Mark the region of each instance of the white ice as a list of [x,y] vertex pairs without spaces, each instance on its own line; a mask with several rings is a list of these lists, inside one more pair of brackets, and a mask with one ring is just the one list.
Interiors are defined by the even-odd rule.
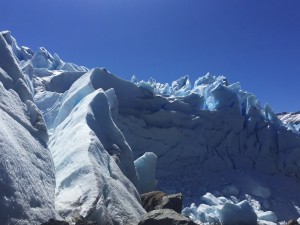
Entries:
[[0,136],[0,218],[1,224],[22,225],[38,225],[51,218],[57,217],[54,205],[55,178],[54,173],[54,167],[51,155],[47,147],[48,134],[42,116],[33,101],[29,85],[25,77],[18,64],[18,59],[12,50],[21,51],[15,43],[9,32],[4,32],[0,34]]
[[[107,97],[102,90],[96,90],[86,96],[74,107],[66,118],[56,127],[49,143],[49,147],[53,155],[56,171],[56,206],[59,213],[62,217],[70,221],[78,214],[96,221],[100,224],[133,224],[137,223],[145,212],[140,203],[139,195],[135,187],[123,174],[115,161],[114,157],[110,156],[101,141],[103,132],[108,132],[104,135],[114,135],[118,136],[118,131],[114,126],[110,115],[110,111]],[[119,143],[114,144],[117,148]]]

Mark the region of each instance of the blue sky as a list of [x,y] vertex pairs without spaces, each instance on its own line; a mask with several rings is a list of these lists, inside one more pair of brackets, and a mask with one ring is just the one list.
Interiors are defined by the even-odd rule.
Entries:
[[262,104],[268,102],[276,112],[285,111],[300,111],[300,0],[25,0],[1,0],[1,11],[0,30],[10,30],[20,45],[25,45],[35,50],[42,45],[52,53],[57,52],[63,60],[90,67],[105,67],[113,73],[128,80],[134,74],[140,79],[147,79],[152,76],[161,82],[170,82],[187,73],[192,80],[209,72],[216,75],[225,75],[231,83],[239,81],[244,89],[255,94]]

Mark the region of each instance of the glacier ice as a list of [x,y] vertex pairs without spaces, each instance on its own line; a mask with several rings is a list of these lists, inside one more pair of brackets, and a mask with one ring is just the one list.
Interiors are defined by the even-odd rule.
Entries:
[[259,220],[261,220],[268,221],[276,223],[278,222],[277,220],[277,216],[271,211],[265,211],[267,212],[262,212],[257,215]]
[[277,115],[280,120],[285,124],[287,125],[288,129],[292,130],[295,133],[300,133],[300,112],[289,113],[285,112]]
[[[56,212],[54,206],[54,196],[55,184],[54,167],[51,155],[46,146],[48,136],[45,124],[42,116],[34,103],[28,82],[25,77],[18,64],[18,60],[12,50],[21,51],[15,43],[9,32],[0,33],[0,125],[0,148],[1,152],[0,157],[0,218],[1,224],[32,225],[37,225],[50,218],[56,218]],[[23,57],[20,52],[19,57]]]
[[271,211],[262,211],[258,209],[255,205],[256,201],[246,200],[238,201],[234,198],[232,199],[228,199],[224,197],[215,197],[212,193],[207,193],[201,198],[203,202],[197,207],[194,203],[189,207],[184,208],[182,211],[183,215],[187,216],[197,222],[202,223],[226,224],[230,225],[235,224],[247,224],[251,225],[260,224],[277,224],[278,222],[276,215]]
[[157,157],[154,153],[150,152],[146,152],[146,153],[134,161],[135,167],[137,171],[140,181],[140,193],[144,193],[154,191],[156,187],[157,183],[157,181],[155,178],[155,171],[156,167]]
[[[229,225],[234,224],[247,224],[251,225],[256,224],[257,220],[257,216],[254,211],[250,204],[246,200],[236,203],[232,202],[231,200],[225,199],[225,202],[223,202],[210,193],[207,193],[203,199],[206,202],[203,204],[201,204],[197,207],[194,203],[189,207],[183,208],[182,214],[189,217],[195,221],[201,223],[227,224]],[[207,197],[209,196],[216,200],[207,203]]]
[[[10,53],[10,60],[5,60],[4,68],[16,71],[23,80],[18,80],[24,87],[28,87],[28,95],[22,95],[27,118],[13,118],[21,122],[28,120],[32,123],[32,127],[28,126],[31,132],[41,139],[46,149],[48,140],[47,129],[51,135],[48,144],[54,160],[56,174],[56,187],[55,202],[56,208],[60,215],[71,222],[79,215],[84,216],[91,220],[95,220],[100,224],[118,224],[137,223],[145,212],[140,203],[140,199],[137,189],[139,189],[139,180],[134,164],[132,151],[115,123],[118,115],[118,103],[114,89],[107,88],[105,92],[97,88],[97,83],[103,79],[94,79],[93,76],[101,76],[101,72],[107,73],[106,70],[95,69],[86,74],[87,69],[71,63],[64,63],[57,54],[51,55],[45,48],[41,48],[26,60],[15,58],[20,48],[13,52],[5,45],[1,50],[2,55]],[[10,88],[15,88],[16,78],[8,75],[8,71],[1,68],[1,80]],[[49,211],[54,212],[54,187],[55,183],[53,178],[51,199],[52,207]],[[30,222],[43,222],[50,217],[56,217],[55,212],[50,216],[45,212],[44,218]],[[40,115],[36,104],[43,114],[47,127],[42,123],[43,119]],[[12,103],[11,109],[17,113],[21,112],[21,108],[14,107]],[[52,170],[48,168],[50,173],[54,171],[52,163]],[[15,90],[22,91],[21,87]],[[26,89],[19,93],[25,93]]]
[[[137,174],[134,166],[133,159],[133,154],[131,149],[124,138],[123,134],[121,132],[114,122],[111,114],[104,111],[102,116],[107,119],[102,120],[100,124],[92,124],[90,125],[95,132],[98,137],[105,148],[111,155],[115,155],[118,159],[120,167],[122,171],[138,189],[139,184]],[[102,76],[107,76],[107,71],[102,69],[95,69],[88,72],[81,77],[76,81],[74,83],[68,91],[66,95],[63,99],[59,110],[54,122],[54,127],[56,127],[64,121],[68,117],[70,113],[77,104],[86,96],[92,92],[97,89],[97,85],[102,82]],[[109,96],[107,101],[113,106],[112,103],[117,101],[115,95],[112,95],[111,90],[107,90],[107,96]]]
[[[56,206],[59,213],[62,217],[70,221],[78,214],[96,221],[100,224],[132,224],[137,223],[145,212],[140,203],[138,192],[132,183],[123,175],[113,157],[109,155],[105,148],[106,147],[103,139],[100,135],[106,135],[109,133],[118,137],[117,130],[113,127],[109,131],[109,127],[114,125],[110,115],[107,97],[102,90],[96,90],[86,96],[71,110],[70,115],[65,118],[55,129],[52,135],[49,143],[49,147],[52,153],[56,170]],[[107,128],[106,134],[103,134],[101,127]],[[116,142],[115,147],[121,143]]]
[[[68,218],[77,213],[102,221],[121,223],[118,218],[122,213],[130,221],[129,212],[133,214],[135,222],[144,212],[139,206],[139,198],[136,188],[142,192],[145,187],[154,188],[154,157],[143,157],[144,153],[152,151],[157,157],[155,174],[158,181],[158,188],[168,193],[183,192],[185,206],[198,201],[207,192],[222,193],[226,197],[208,197],[207,201],[214,199],[217,207],[228,201],[232,201],[231,208],[235,210],[238,203],[245,198],[261,218],[271,218],[273,214],[264,212],[272,211],[280,221],[300,217],[295,205],[300,205],[300,199],[298,195],[300,171],[300,144],[299,123],[293,119],[296,115],[279,116],[280,121],[269,105],[262,106],[253,94],[243,90],[239,83],[230,84],[224,76],[215,76],[208,74],[199,78],[193,83],[187,75],[169,84],[158,83],[153,77],[147,81],[140,81],[134,76],[131,81],[122,80],[103,68],[90,70],[85,67],[65,62],[56,54],[52,54],[42,47],[35,52],[25,46],[19,47],[9,32],[3,32],[0,44],[0,55],[7,59],[0,61],[0,80],[4,87],[3,93],[11,93],[11,98],[22,99],[15,101],[1,101],[1,107],[28,131],[39,142],[46,143],[48,138],[47,131],[50,136],[49,144],[57,170],[56,203],[61,214]],[[211,221],[216,221],[219,217],[210,212],[207,217]],[[91,187],[82,186],[82,181],[90,180]],[[124,206],[126,201],[132,202],[133,207]],[[42,111],[46,126],[38,110]],[[73,200],[66,203],[64,196]],[[271,224],[272,220],[260,223]],[[148,162],[141,161],[142,159],[153,160]],[[43,146],[44,152],[48,151],[47,147]],[[65,129],[74,131],[69,134]],[[109,168],[114,168],[111,174]],[[134,165],[133,159],[137,159]],[[103,186],[102,181],[107,184]]]

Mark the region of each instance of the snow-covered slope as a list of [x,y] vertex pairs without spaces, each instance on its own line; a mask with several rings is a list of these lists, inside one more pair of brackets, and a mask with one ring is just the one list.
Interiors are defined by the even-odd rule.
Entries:
[[46,146],[48,136],[42,116],[33,102],[32,94],[30,88],[30,82],[20,69],[17,58],[13,54],[12,49],[16,48],[15,43],[8,32],[4,32],[0,34],[0,136],[0,218],[1,224],[36,225],[41,223],[50,218],[56,218],[54,206],[54,192],[55,188],[54,167],[50,153]]

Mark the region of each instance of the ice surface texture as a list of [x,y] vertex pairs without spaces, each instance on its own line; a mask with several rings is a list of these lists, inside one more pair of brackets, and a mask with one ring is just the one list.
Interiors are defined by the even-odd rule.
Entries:
[[[153,152],[158,156],[156,174],[159,180],[158,184],[161,189],[167,192],[184,192],[186,204],[190,202],[202,193],[197,187],[205,174],[214,173],[216,177],[221,171],[240,170],[246,174],[252,170],[271,175],[280,174],[298,179],[300,172],[300,141],[299,134],[285,126],[276,116],[269,105],[262,107],[253,94],[243,91],[239,84],[231,84],[223,77],[216,77],[208,74],[197,80],[193,87],[187,76],[169,85],[158,84],[153,78],[148,82],[140,82],[135,78],[130,82],[121,79],[113,75],[104,69],[96,69],[88,72],[74,82],[61,101],[62,106],[54,121],[50,121],[56,126],[67,117],[74,106],[90,93],[99,88],[105,91],[113,88],[117,101],[118,107],[114,107],[115,111],[114,122],[122,132],[126,141],[132,149],[135,159],[141,156],[146,152]],[[42,82],[36,82],[36,87],[46,90],[45,83],[54,78],[53,72],[51,76],[41,77]],[[282,212],[280,219],[289,219],[285,217],[295,214],[294,205],[290,203],[285,212],[289,211],[294,213],[284,215]],[[104,144],[110,154],[119,151]],[[217,183],[217,179],[205,178]],[[122,171],[128,176],[127,172],[121,166]],[[270,208],[275,207],[275,202]],[[44,114],[47,122],[47,114]],[[276,213],[281,212],[277,208]],[[291,202],[290,198],[286,202]]]
[[157,182],[155,178],[155,171],[156,167],[157,157],[154,153],[150,152],[146,152],[146,153],[134,161],[135,166],[140,180],[140,193],[144,193],[152,191],[156,189]]
[[[161,84],[152,79],[146,82],[133,77],[132,82],[123,80],[102,69],[87,70],[87,68],[64,62],[55,54],[51,55],[44,47],[35,52],[25,47],[19,48],[8,34],[5,40],[12,42],[9,54],[15,54],[15,59],[6,62],[13,66],[1,65],[0,78],[6,89],[12,88],[19,94],[28,109],[30,121],[35,130],[43,130],[39,115],[32,101],[31,93],[35,94],[34,99],[44,116],[50,135],[50,147],[53,153],[57,172],[57,204],[60,208],[60,213],[68,218],[76,213],[84,215],[93,215],[99,220],[118,221],[119,215],[128,210],[134,210],[137,219],[142,211],[134,205],[139,203],[135,187],[143,189],[146,183],[155,183],[152,171],[149,175],[151,179],[139,180],[132,159],[141,157],[146,152],[154,152],[157,157],[157,167],[156,172],[159,188],[166,192],[183,192],[185,203],[190,203],[211,189],[221,192],[231,193],[242,200],[247,192],[258,199],[263,211],[273,211],[280,220],[300,217],[296,210],[300,204],[300,200],[297,196],[300,176],[300,137],[295,124],[281,122],[273,112],[269,105],[262,106],[253,94],[243,91],[238,83],[230,84],[224,76],[216,77],[208,74],[192,83],[187,75],[169,84]],[[107,201],[107,188],[99,189],[103,183],[113,181],[108,165],[116,169],[118,189],[113,197]],[[121,201],[121,207],[126,198],[133,200],[133,208],[115,210],[116,214],[111,214],[116,202]],[[146,168],[153,169],[154,161],[140,164],[138,159],[136,166],[139,174],[146,172]],[[86,197],[79,199],[72,195],[72,202],[65,202],[64,196],[69,188],[70,193],[83,192]],[[284,181],[289,188],[282,192],[279,187]],[[91,183],[91,187],[80,186],[86,179]],[[244,185],[236,177],[244,177],[248,185]],[[247,202],[253,207],[257,202],[251,200]],[[7,52],[6,48],[1,48],[1,54]],[[124,193],[127,197],[115,199]],[[100,212],[107,212],[100,218]],[[46,141],[45,135],[39,138]],[[227,185],[227,190],[222,189]]]
[[[118,149],[127,144],[118,136],[121,135],[113,123],[111,116],[107,97],[105,92],[99,90],[95,90],[76,105],[67,117],[56,128],[50,139],[49,145],[54,159],[56,171],[56,206],[59,213],[65,219],[70,220],[77,215],[81,215],[90,219],[95,220],[100,224],[136,224],[145,212],[140,204],[139,195],[135,187],[123,174],[113,159],[106,150],[107,143]],[[103,135],[110,140],[115,141],[115,144],[105,142]]]
[[[246,200],[239,202],[235,203],[232,201],[223,197],[219,198],[219,199],[210,193],[206,193],[202,198],[204,203],[199,205],[197,208],[195,204],[193,204],[188,208],[183,208],[182,214],[189,217],[195,221],[201,223],[208,223],[230,225],[234,224],[245,225],[253,225],[257,224],[257,216],[254,210],[250,204]],[[268,220],[270,219],[265,212],[264,219]]]
[[229,225],[235,224],[244,225],[267,224],[273,225],[278,224],[278,220],[276,215],[271,211],[261,211],[261,209],[257,207],[258,202],[248,197],[247,200],[238,201],[235,197],[226,198],[222,196],[220,197],[215,197],[212,193],[207,193],[200,199],[202,200],[201,204],[197,207],[194,203],[189,207],[187,207],[182,210],[182,214],[190,218],[199,223],[209,223]]
[[[9,32],[0,33],[0,136],[0,218],[1,224],[32,225],[36,225],[41,223],[50,218],[56,218],[54,206],[54,194],[55,186],[54,167],[50,152],[47,148],[46,144],[48,137],[45,125],[42,116],[33,101],[30,89],[30,85],[18,65],[18,60],[15,56],[12,50],[17,46]],[[19,56],[25,57],[25,55],[20,52]]]
[[[86,68],[63,62],[56,54],[52,55],[44,48],[40,48],[37,52],[33,53],[25,59],[16,58],[16,64],[22,65],[22,70],[29,80],[29,84],[35,94],[34,100],[43,113],[49,132],[51,136],[48,145],[54,160],[56,175],[56,195],[55,202],[57,211],[62,217],[71,222],[79,215],[86,217],[91,220],[95,220],[100,224],[136,224],[145,212],[141,205],[138,191],[140,183],[134,164],[132,151],[115,123],[118,115],[118,102],[113,89],[107,89],[105,92],[97,87],[97,83],[102,82],[103,76],[107,76],[108,72],[103,69],[97,69],[86,72]],[[10,82],[10,78],[5,71],[0,70],[4,81]],[[15,47],[14,55],[19,55],[19,47]],[[32,104],[28,104],[33,113],[36,106]],[[35,121],[34,112],[30,117]]]
[[296,134],[296,130],[298,132],[300,132],[300,112],[288,113],[285,112],[283,113],[278,114],[278,116],[283,123],[286,124],[287,124],[288,128],[295,132]]
[[[300,134],[281,122],[273,112],[269,105],[262,107],[254,95],[242,90],[239,84],[231,84],[223,77],[216,77],[209,74],[198,79],[193,87],[187,77],[175,81],[171,86],[167,84],[159,84],[152,79],[147,82],[140,83],[136,77],[131,81],[149,93],[147,97],[136,97],[134,101],[140,102],[138,107],[127,107],[119,100],[119,126],[133,150],[136,158],[146,151],[152,151],[158,156],[157,165],[158,187],[167,192],[184,192],[185,205],[200,198],[198,193],[204,194],[205,188],[221,191],[221,179],[223,171],[234,174],[234,171],[243,171],[244,174],[248,174],[252,171],[257,171],[261,174],[269,174],[280,180],[276,175],[281,174],[291,177],[292,181],[285,181],[289,183],[297,182],[300,176]],[[269,206],[278,214],[278,219],[289,219],[289,217],[299,217],[294,205],[300,206],[299,198],[291,198],[296,196],[294,187],[289,193],[284,195],[279,191],[273,194],[279,197]],[[277,189],[277,185],[283,185],[274,181],[270,189]],[[279,205],[285,205],[286,209],[278,207]],[[234,183],[239,181],[232,179]],[[178,92],[181,88],[185,89]],[[207,174],[211,174],[210,178]]]

